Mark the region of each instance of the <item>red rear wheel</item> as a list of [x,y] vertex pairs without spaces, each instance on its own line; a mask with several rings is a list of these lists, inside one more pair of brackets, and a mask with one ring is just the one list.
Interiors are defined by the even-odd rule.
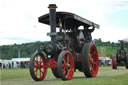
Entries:
[[47,68],[46,67],[42,67],[46,64],[46,61],[45,56],[41,53],[37,53],[31,58],[30,63],[29,70],[32,78],[36,81],[40,81],[44,79],[46,75],[47,71]]
[[69,51],[62,51],[59,56],[58,61],[58,71],[59,75],[62,80],[67,80],[71,79],[74,73],[74,59],[72,55]]
[[97,73],[98,73],[99,63],[98,54],[96,46],[92,43],[85,43],[85,44],[83,48],[83,52],[82,50],[83,57],[82,61],[83,65],[84,73],[86,77],[96,77]]

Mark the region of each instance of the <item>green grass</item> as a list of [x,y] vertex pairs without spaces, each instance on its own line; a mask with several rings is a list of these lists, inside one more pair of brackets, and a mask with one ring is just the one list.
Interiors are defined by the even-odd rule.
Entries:
[[[83,84],[90,85],[128,85],[128,77],[125,75],[120,75],[122,76],[118,76],[107,78],[98,78],[94,79],[94,78],[86,80],[87,81],[82,80],[72,82],[74,83],[63,84],[66,85],[85,85]],[[125,76],[125,77],[124,78],[124,76]]]
[[[27,78],[31,78],[29,71],[29,69],[20,69],[16,68],[18,69],[4,69],[0,70],[1,71],[1,75],[0,80],[4,80],[15,79],[20,78],[18,79]],[[49,76],[53,75],[52,74],[49,68],[48,70],[48,74],[47,72],[48,76]]]
[[0,70],[1,72],[1,76],[0,81],[1,79],[1,85],[85,85],[83,84],[88,85],[128,85],[128,70],[123,67],[118,67],[118,69],[116,70],[112,70],[111,67],[100,67],[99,70],[97,77],[93,78],[85,78],[84,74],[78,71],[75,72],[73,78],[71,80],[67,81],[63,81],[60,79],[56,79],[52,74],[51,70],[49,69],[46,77],[43,81],[37,82],[32,79],[29,73],[29,70],[27,69],[6,69]]
[[97,46],[98,52],[99,53],[101,53],[101,51],[104,47],[105,50],[104,55],[110,57],[111,57],[112,54],[116,54],[118,47],[113,47],[112,49],[112,46]]
[[[111,70],[107,68],[101,70],[100,68],[100,71],[99,76],[98,76],[95,78],[90,78],[92,79],[89,78],[85,80],[74,81],[71,83],[63,84],[66,85],[85,85],[83,84],[88,85],[128,85],[128,70],[126,73],[122,73],[122,70],[124,69],[110,71],[106,72],[104,72],[102,71]],[[113,72],[109,74],[106,74],[110,72]]]
[[22,78],[26,78],[30,77],[29,74],[29,70],[27,69],[2,69],[1,72],[1,76],[0,80],[6,80],[11,79]]

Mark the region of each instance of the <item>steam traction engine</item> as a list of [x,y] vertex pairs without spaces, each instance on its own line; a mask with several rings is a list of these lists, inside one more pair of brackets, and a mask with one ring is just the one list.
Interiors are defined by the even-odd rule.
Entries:
[[128,68],[128,54],[126,53],[126,49],[124,47],[124,41],[123,40],[119,40],[120,42],[120,47],[117,51],[116,55],[113,54],[112,57],[112,67],[113,69],[117,69],[117,65],[122,64],[120,63],[124,63],[127,70]]
[[[44,15],[40,17],[39,18],[39,22],[42,23],[49,25],[50,25],[51,29],[51,32],[46,34],[51,37],[51,41],[42,43],[42,44],[39,49],[35,52],[31,58],[30,63],[29,69],[31,77],[36,81],[39,81],[44,79],[47,73],[47,68],[51,68],[53,74],[56,78],[60,78],[63,80],[67,80],[71,79],[76,69],[77,69],[81,72],[83,72],[86,77],[96,77],[96,76],[98,72],[99,63],[98,60],[98,54],[96,46],[92,43],[92,39],[91,34],[95,29],[95,28],[99,28],[99,25],[96,24],[79,16],[72,13],[66,12],[56,12],[56,8],[57,8],[55,4],[50,4],[48,8],[50,13]],[[81,26],[83,26],[84,29],[77,29]],[[56,26],[59,30],[57,33],[56,30]],[[90,30],[89,27],[92,27]]]

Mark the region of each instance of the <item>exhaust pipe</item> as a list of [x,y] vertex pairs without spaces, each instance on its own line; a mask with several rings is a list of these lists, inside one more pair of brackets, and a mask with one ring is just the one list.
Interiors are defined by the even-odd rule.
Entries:
[[56,40],[56,8],[57,8],[56,4],[49,4],[48,9],[49,7],[49,15],[50,17],[49,18],[51,31],[50,35],[51,37],[51,41],[55,42]]

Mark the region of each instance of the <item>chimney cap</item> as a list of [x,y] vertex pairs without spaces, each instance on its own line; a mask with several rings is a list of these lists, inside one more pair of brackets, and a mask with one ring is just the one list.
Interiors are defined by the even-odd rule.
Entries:
[[48,8],[51,9],[56,9],[57,8],[56,4],[49,4]]

